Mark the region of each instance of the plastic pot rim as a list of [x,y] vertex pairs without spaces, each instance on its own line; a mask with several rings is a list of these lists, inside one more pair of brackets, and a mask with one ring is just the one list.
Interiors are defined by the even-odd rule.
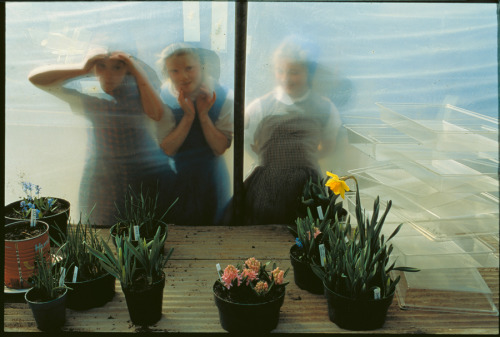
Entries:
[[263,304],[271,303],[275,302],[279,300],[286,295],[286,287],[285,290],[281,295],[271,300],[266,302],[252,303],[242,303],[229,301],[217,295],[215,291],[215,287],[217,283],[217,281],[215,281],[213,287],[213,295],[216,297],[220,300],[227,303],[243,306],[250,306],[248,307],[256,306],[265,305]]

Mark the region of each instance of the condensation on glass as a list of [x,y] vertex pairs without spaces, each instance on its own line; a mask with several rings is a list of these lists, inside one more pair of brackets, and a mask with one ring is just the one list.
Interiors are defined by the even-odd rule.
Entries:
[[349,143],[345,125],[381,125],[378,102],[452,104],[484,115],[498,117],[497,39],[497,18],[495,4],[359,3],[322,2],[308,3],[250,2],[248,7],[244,174],[245,178],[245,220],[253,224],[272,223],[293,223],[296,216],[295,209],[300,206],[301,187],[307,178],[314,174],[325,177],[327,170],[345,176],[349,170],[368,166],[375,161],[364,155]]
[[[101,226],[113,226],[117,212],[115,202],[123,211],[123,200],[129,185],[137,193],[159,194],[158,214],[162,214],[175,199],[180,198],[169,213],[168,221],[181,224],[206,225],[217,223],[232,195],[233,131],[234,4],[222,2],[155,2],[55,3],[6,3],[6,179],[5,192],[6,202],[16,201],[22,196],[21,181],[30,181],[41,186],[42,194],[67,199],[72,204],[71,215],[76,222],[81,212],[87,217],[95,204],[91,220]],[[194,101],[200,96],[194,93],[203,84],[208,90],[202,103],[189,107],[196,110],[191,125],[173,153],[161,145],[180,123],[182,112],[177,111],[179,87],[173,86],[173,96],[167,94],[171,77],[164,69],[165,58],[160,57],[163,49],[175,43],[185,43],[198,59],[188,67],[196,67],[198,77],[188,76],[183,81],[193,81],[192,92],[184,91]],[[204,131],[197,113],[208,115],[222,146],[214,150],[204,136]],[[210,100],[214,91],[218,94],[215,103]]]
[[[498,118],[497,10],[495,4],[295,2],[250,2],[248,6],[248,23],[246,41],[244,176],[246,185],[255,186],[250,211],[271,209],[283,213],[281,206],[274,204],[277,195],[295,196],[299,180],[313,173],[323,176],[326,170],[342,174],[352,169],[368,166],[370,158],[361,155],[348,143],[345,124],[380,124],[378,102],[451,104],[488,116]],[[5,200],[7,204],[22,197],[21,181],[29,181],[41,185],[43,194],[65,198],[72,203],[72,218],[91,210],[93,197],[82,195],[91,188],[82,188],[92,175],[97,175],[109,183],[92,184],[101,204],[110,208],[120,192],[112,188],[114,179],[137,181],[144,173],[152,186],[158,180],[167,204],[172,184],[168,179],[170,171],[177,172],[176,163],[158,146],[166,135],[167,128],[140,112],[141,102],[133,91],[118,99],[106,95],[96,77],[90,76],[70,82],[63,92],[49,92],[31,84],[27,77],[34,68],[50,65],[69,65],[83,62],[90,51],[96,47],[121,50],[142,64],[153,87],[161,93],[168,81],[157,62],[163,49],[174,42],[183,42],[216,53],[220,66],[213,66],[220,85],[232,92],[234,88],[235,4],[231,2],[180,2],[136,2],[6,3],[5,170]],[[233,145],[221,157],[229,175],[219,187],[225,190],[223,204],[232,196],[233,176]],[[123,108],[103,116],[96,113],[94,100],[106,96],[107,105],[126,101]],[[249,219],[250,223],[286,221],[286,217],[266,217]],[[110,154],[95,150],[106,141],[115,156],[109,163]],[[127,163],[128,170],[117,170],[109,167],[120,162]],[[133,111],[133,115],[123,118],[124,111]],[[297,96],[289,90],[300,88]],[[265,195],[270,187],[275,195]]]

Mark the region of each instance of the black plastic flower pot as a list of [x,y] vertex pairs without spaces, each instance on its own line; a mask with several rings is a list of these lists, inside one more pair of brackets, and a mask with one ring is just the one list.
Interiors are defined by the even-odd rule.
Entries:
[[165,275],[163,275],[162,280],[155,283],[149,288],[138,291],[121,287],[124,292],[129,313],[132,323],[136,325],[145,326],[154,324],[160,320],[162,316],[163,292],[165,284]]
[[266,333],[274,330],[277,326],[279,321],[280,309],[284,302],[285,295],[285,291],[278,297],[269,302],[254,304],[244,304],[231,302],[220,297],[216,294],[215,290],[216,282],[214,285],[214,299],[219,312],[220,323],[223,329],[232,333],[245,333],[245,328],[251,329],[252,333]]
[[31,309],[38,328],[43,331],[58,331],[65,324],[66,318],[66,309],[67,289],[57,298],[53,300],[45,302],[35,302],[33,296],[35,290],[32,288],[25,294],[25,298]]
[[341,328],[349,330],[372,330],[382,328],[385,322],[388,309],[392,303],[394,294],[388,297],[376,300],[357,300],[345,297],[334,292],[325,285],[324,287],[327,299],[329,319]]
[[297,245],[293,245],[290,250],[290,256],[291,264],[293,268],[295,284],[300,288],[314,294],[324,294],[323,284],[322,280],[314,273],[311,267],[308,263],[300,261],[297,257],[298,253],[300,249]]
[[65,282],[66,285],[73,290],[68,291],[66,307],[75,310],[85,310],[102,306],[113,299],[115,292],[115,279],[111,274],[107,273],[92,280],[77,282]]
[[[59,198],[55,198],[60,204],[60,206],[57,213],[52,215],[45,216],[39,220],[46,222],[49,226],[49,236],[55,239],[59,243],[64,241],[61,236],[60,232],[54,227],[57,226],[62,233],[67,234],[67,228],[70,212],[70,202],[66,200]],[[8,204],[4,209],[5,213],[5,223],[6,225],[20,220],[20,217],[13,216],[14,212],[13,210],[19,207],[21,200]]]

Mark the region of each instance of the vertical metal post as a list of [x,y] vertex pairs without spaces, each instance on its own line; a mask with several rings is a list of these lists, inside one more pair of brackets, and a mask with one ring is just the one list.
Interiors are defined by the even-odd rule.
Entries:
[[244,117],[245,95],[246,48],[247,20],[247,11],[248,5],[247,1],[237,1],[235,5],[235,69],[234,92],[234,170],[233,205],[233,225],[241,225],[243,220],[243,197],[244,199],[243,178],[244,136]]

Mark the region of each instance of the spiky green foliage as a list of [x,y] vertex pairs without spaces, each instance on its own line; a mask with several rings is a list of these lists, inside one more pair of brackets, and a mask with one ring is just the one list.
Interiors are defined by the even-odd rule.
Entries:
[[37,294],[37,299],[40,301],[48,301],[56,298],[60,296],[62,289],[72,289],[64,285],[60,285],[61,271],[62,273],[61,266],[58,264],[53,265],[51,261],[45,258],[41,249],[35,257],[35,270],[33,275],[29,278],[29,282],[33,285],[33,289]]
[[[328,244],[324,239],[324,234],[327,227],[332,226],[335,222],[336,217],[341,216],[343,210],[342,206],[342,202],[337,202],[339,195],[335,194],[325,186],[326,179],[317,178],[315,182],[311,176],[308,181],[304,186],[302,198],[302,203],[307,206],[306,217],[298,217],[295,222],[296,229],[290,226],[286,227],[296,240],[298,247],[299,245],[301,255],[297,257],[303,262],[320,264],[319,247],[320,244]],[[322,219],[319,218],[317,208],[319,205],[325,213]]]
[[116,236],[117,255],[115,255],[109,246],[103,240],[104,253],[96,250],[89,246],[90,252],[99,259],[103,268],[120,281],[123,288],[144,288],[150,286],[161,279],[163,274],[163,269],[168,261],[173,251],[172,247],[166,255],[164,252],[164,244],[166,242],[168,231],[161,235],[161,228],[158,228],[154,236],[153,240],[148,242],[143,238],[135,247],[129,236]]
[[106,271],[101,265],[97,257],[90,253],[89,246],[97,251],[104,252],[104,247],[100,239],[95,224],[93,226],[88,219],[84,225],[80,214],[79,222],[75,225],[68,224],[66,235],[57,226],[56,228],[59,232],[62,242],[58,242],[55,238],[51,238],[59,248],[56,255],[62,258],[62,262],[68,271],[66,279],[71,281],[74,267],[78,267],[78,276],[77,281],[84,281],[94,279],[106,273]]
[[304,186],[301,198],[302,203],[307,209],[307,213],[311,209],[314,214],[317,214],[317,209],[319,205],[324,213],[324,218],[334,221],[336,213],[340,218],[342,209],[342,203],[336,203],[339,196],[335,194],[329,189],[325,185],[327,178],[322,178],[318,176],[315,180],[311,176]]
[[117,213],[116,217],[117,223],[112,227],[115,227],[117,235],[130,235],[129,229],[135,226],[139,226],[141,237],[151,238],[156,233],[157,229],[164,221],[168,213],[177,201],[177,198],[162,215],[158,213],[158,205],[159,193],[157,188],[154,197],[148,189],[144,191],[142,184],[139,194],[129,185],[124,197],[124,202],[123,211],[116,205]]
[[376,198],[371,219],[366,216],[360,202],[359,189],[356,181],[356,212],[357,226],[353,233],[349,218],[345,225],[336,220],[335,225],[327,228],[325,233],[329,247],[326,253],[326,262],[323,269],[316,264],[312,265],[314,272],[321,278],[329,289],[343,296],[355,299],[373,299],[373,290],[379,287],[381,299],[390,296],[394,293],[396,286],[400,280],[399,276],[393,281],[390,277],[390,271],[395,270],[415,272],[419,269],[408,267],[395,267],[396,260],[388,267],[389,261],[393,246],[387,242],[392,239],[399,231],[402,225],[401,223],[386,241],[381,231],[386,217],[392,205],[391,200],[379,220],[380,203],[379,198]]

